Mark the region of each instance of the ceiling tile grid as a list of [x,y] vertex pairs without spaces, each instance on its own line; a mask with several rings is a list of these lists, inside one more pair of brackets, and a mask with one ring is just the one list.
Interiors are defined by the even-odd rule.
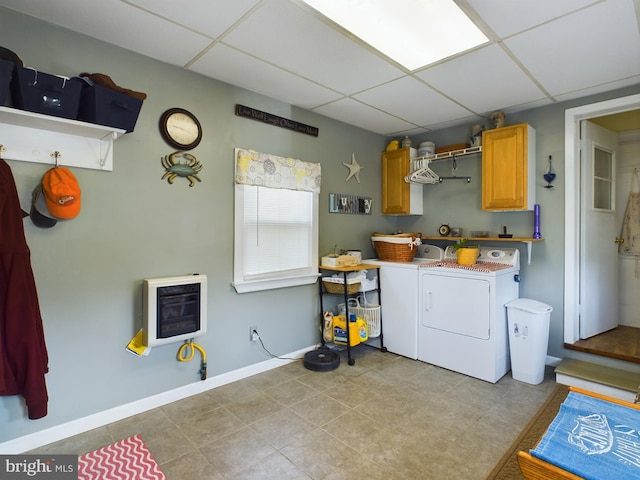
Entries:
[[209,0],[205,1],[199,0],[161,1],[155,0],[129,0],[129,3],[147,12],[151,12],[185,27],[214,39],[219,37],[243,17],[260,4],[260,0]]
[[512,35],[532,28],[600,2],[602,0],[534,0],[467,0],[468,3],[499,37],[504,39]]
[[412,77],[405,77],[353,96],[354,98],[400,118],[403,118],[416,126],[430,124],[440,121],[445,121],[468,116],[471,112],[467,109],[450,100],[423,83]]
[[[295,75],[289,73],[279,68],[222,44],[218,44],[191,65],[191,70],[202,74],[285,102],[302,108],[309,109],[317,105],[328,103],[343,96],[320,85]],[[261,72],[257,76],[254,72]]]
[[287,0],[271,0],[223,38],[223,43],[294,73],[347,95],[399,77],[403,74],[400,70],[329,26]]
[[96,14],[96,4],[85,0],[64,0],[64,2],[54,2],[47,0],[1,0],[0,6],[6,6],[15,10],[84,34],[126,49],[178,66],[185,66],[187,62],[211,43],[211,39],[180,26],[156,15],[152,15],[120,0],[100,0],[99,15]]
[[[99,0],[99,16],[95,0],[0,0],[2,6],[123,48],[294,105],[389,137],[478,122],[497,109],[511,112],[611,90],[640,83],[640,0],[455,0],[492,41],[487,44],[411,73],[320,15],[300,0],[183,0],[179,2],[160,2],[156,0]],[[411,49],[420,49],[421,45],[406,45]]]
[[344,98],[339,100],[312,110],[323,115],[363,129],[382,134],[402,132],[416,128],[416,126],[402,119],[393,116],[350,98]]
[[493,45],[477,50],[466,55],[417,73],[416,76],[449,97],[455,99],[472,111],[480,114],[495,110],[524,104],[544,98],[545,94],[531,79],[508,55],[499,45]]
[[552,96],[558,95],[634,76],[640,74],[640,33],[633,3],[625,1],[608,1],[559,19],[505,40],[505,44],[548,92]]

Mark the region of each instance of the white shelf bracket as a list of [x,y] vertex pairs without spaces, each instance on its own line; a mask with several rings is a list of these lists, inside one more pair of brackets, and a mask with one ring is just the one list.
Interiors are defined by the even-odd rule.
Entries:
[[527,251],[528,265],[532,264],[531,263],[532,244],[532,242],[530,241],[526,241],[522,242],[525,243],[527,247]]
[[110,133],[101,139],[101,147],[99,163],[102,168],[108,163],[113,163],[108,161],[112,158],[112,150],[113,142],[118,136],[114,133]]

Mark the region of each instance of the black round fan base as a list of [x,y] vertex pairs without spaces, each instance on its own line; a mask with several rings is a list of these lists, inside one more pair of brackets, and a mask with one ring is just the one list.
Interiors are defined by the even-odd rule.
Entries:
[[330,371],[336,369],[340,364],[340,357],[338,353],[325,347],[320,347],[319,349],[308,352],[304,355],[304,361],[303,363],[306,368],[313,371]]

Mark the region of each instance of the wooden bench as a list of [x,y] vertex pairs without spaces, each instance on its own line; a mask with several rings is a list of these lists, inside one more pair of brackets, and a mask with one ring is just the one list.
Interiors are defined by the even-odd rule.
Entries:
[[[583,480],[583,477],[578,476],[559,467],[533,456],[529,452],[519,451],[517,455],[518,464],[522,473],[526,480]],[[638,410],[640,410],[640,405],[624,401],[593,392],[571,387],[571,391],[598,398],[614,403]]]

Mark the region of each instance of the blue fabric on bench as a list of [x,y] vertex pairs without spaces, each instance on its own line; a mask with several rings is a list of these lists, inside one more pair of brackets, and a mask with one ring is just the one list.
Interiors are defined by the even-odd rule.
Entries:
[[618,479],[640,479],[640,411],[628,407],[574,392],[570,392],[556,417],[535,449],[531,450],[532,455],[589,480]]

